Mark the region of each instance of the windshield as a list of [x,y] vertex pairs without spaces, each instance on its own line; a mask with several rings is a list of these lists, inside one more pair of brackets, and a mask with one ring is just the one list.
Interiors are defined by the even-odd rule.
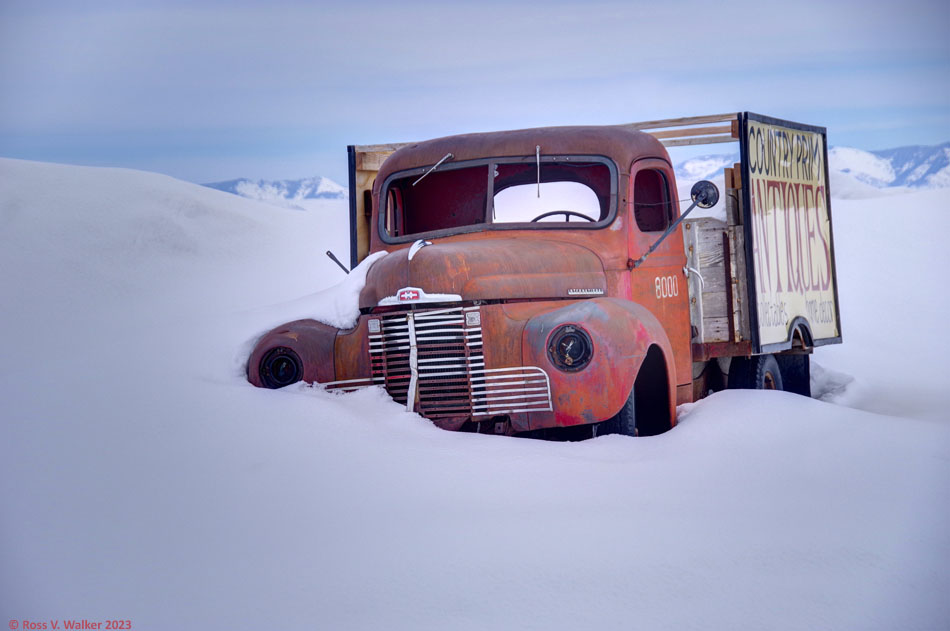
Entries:
[[384,188],[384,205],[380,214],[380,231],[385,240],[394,240],[439,232],[450,234],[485,229],[538,227],[536,223],[545,223],[544,227],[601,227],[609,223],[616,205],[616,168],[606,158],[586,156],[542,156],[540,162],[535,155],[455,164],[446,163],[433,170],[431,166],[391,175]]

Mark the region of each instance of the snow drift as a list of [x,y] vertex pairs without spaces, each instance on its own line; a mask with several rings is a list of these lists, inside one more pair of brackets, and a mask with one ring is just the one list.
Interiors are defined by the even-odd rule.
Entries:
[[943,272],[950,261],[941,240],[950,223],[945,197],[933,191],[833,203],[844,345],[816,352],[818,401],[775,392],[726,392],[680,408],[680,425],[665,435],[640,440],[611,435],[582,443],[554,443],[444,432],[395,404],[378,388],[341,396],[300,385],[280,391],[256,390],[244,380],[245,343],[299,306],[317,310],[340,292],[299,300],[342,280],[342,272],[322,254],[346,243],[344,201],[332,212],[302,214],[147,173],[0,160],[0,266],[3,270],[0,457],[0,615],[15,620],[131,618],[134,628],[672,628],[939,628],[950,618],[950,533],[947,529],[950,459],[945,359]]

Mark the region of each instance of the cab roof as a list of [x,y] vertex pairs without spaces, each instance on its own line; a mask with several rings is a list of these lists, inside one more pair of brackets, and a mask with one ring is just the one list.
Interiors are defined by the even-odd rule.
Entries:
[[373,191],[378,194],[380,186],[391,174],[405,170],[433,165],[449,153],[453,154],[452,162],[498,157],[533,156],[540,145],[540,155],[598,155],[613,159],[621,173],[626,173],[633,162],[643,158],[659,158],[670,162],[664,145],[650,134],[618,126],[562,126],[448,136],[406,145],[398,149],[381,164]]

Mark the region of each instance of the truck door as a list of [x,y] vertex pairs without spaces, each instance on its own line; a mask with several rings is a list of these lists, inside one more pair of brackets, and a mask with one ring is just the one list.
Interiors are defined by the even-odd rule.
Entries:
[[[684,268],[686,261],[682,236],[673,233],[641,265],[630,273],[631,299],[650,310],[664,326],[673,350],[678,403],[692,400],[690,328],[688,293]],[[679,209],[673,172],[669,164],[659,159],[642,159],[631,165],[628,195],[628,244],[631,259],[636,260],[652,246],[679,215]]]

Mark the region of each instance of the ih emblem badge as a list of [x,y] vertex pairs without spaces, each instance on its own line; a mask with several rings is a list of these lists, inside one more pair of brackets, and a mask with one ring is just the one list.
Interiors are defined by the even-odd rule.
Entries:
[[411,302],[419,300],[420,296],[420,290],[413,288],[406,288],[398,291],[397,297],[399,302]]
[[418,287],[405,287],[396,291],[394,295],[386,297],[379,301],[379,306],[387,306],[405,304],[460,302],[462,297],[456,294],[428,294],[422,289]]

